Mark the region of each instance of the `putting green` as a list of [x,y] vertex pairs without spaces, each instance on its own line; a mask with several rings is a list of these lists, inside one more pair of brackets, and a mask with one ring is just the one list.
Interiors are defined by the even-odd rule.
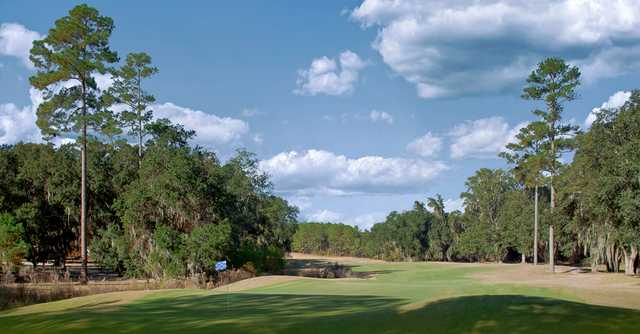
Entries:
[[266,284],[245,284],[246,290],[233,292],[194,290],[169,290],[144,293],[124,292],[90,296],[14,309],[0,314],[0,333],[359,333],[637,333],[640,320],[640,310],[591,305],[581,302],[577,297],[550,289],[513,285],[484,283],[470,276],[474,272],[499,269],[489,266],[469,266],[423,263],[376,263],[357,265],[353,270],[372,274],[372,279],[301,279],[282,281],[275,279]]

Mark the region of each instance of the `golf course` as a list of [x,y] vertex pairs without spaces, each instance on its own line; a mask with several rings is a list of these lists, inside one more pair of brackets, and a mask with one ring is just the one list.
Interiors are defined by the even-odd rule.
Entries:
[[[189,289],[108,293],[22,307],[0,313],[0,327],[4,333],[211,333],[491,333],[633,333],[640,318],[637,280],[620,275],[565,273],[547,274],[544,266],[518,265],[422,263],[396,263],[350,258],[313,259],[308,256],[296,262],[306,264],[314,262],[339,260],[357,273],[363,274],[361,278],[325,279],[288,276],[264,276],[242,281],[214,290]],[[602,291],[598,275],[602,276],[611,283]]]

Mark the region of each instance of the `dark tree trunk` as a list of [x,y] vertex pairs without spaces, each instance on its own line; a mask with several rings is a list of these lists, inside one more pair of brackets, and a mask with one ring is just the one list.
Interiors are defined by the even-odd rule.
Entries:
[[86,118],[87,110],[86,103],[84,99],[85,90],[83,82],[83,102],[82,113],[83,117],[82,134],[81,161],[81,208],[80,213],[81,235],[81,268],[80,281],[82,284],[86,284],[88,280],[87,265],[88,260],[87,243],[87,223],[86,219],[87,207],[87,131]]
[[538,228],[538,200],[539,196],[538,191],[538,185],[536,185],[535,188],[534,209],[534,237],[533,258],[533,264],[536,265],[538,264],[538,233],[539,235]]

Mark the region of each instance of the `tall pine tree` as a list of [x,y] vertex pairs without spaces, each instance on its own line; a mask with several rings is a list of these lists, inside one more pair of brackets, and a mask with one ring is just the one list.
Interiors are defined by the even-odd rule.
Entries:
[[30,58],[38,72],[29,79],[35,88],[43,91],[43,101],[39,106],[37,112],[37,124],[46,138],[64,135],[77,135],[81,143],[81,200],[80,223],[82,267],[81,278],[82,283],[87,283],[87,146],[88,128],[99,131],[109,113],[102,104],[103,100],[95,79],[96,74],[104,74],[108,72],[108,64],[118,62],[117,54],[109,49],[109,39],[114,28],[113,19],[101,15],[96,9],[86,5],[79,5],[70,10],[69,15],[57,20],[44,39],[33,42]]
[[[570,65],[560,58],[547,58],[539,64],[531,73],[527,79],[527,86],[523,89],[522,99],[544,101],[546,110],[537,109],[532,112],[542,120],[547,126],[543,147],[546,160],[545,171],[549,174],[550,204],[552,214],[556,205],[556,195],[554,179],[558,175],[561,164],[560,157],[574,147],[574,134],[578,131],[578,127],[573,125],[562,122],[562,113],[564,109],[564,104],[576,98],[576,89],[580,83],[580,72],[578,68]],[[549,229],[549,263],[551,272],[555,272],[554,227],[554,222],[550,222]]]

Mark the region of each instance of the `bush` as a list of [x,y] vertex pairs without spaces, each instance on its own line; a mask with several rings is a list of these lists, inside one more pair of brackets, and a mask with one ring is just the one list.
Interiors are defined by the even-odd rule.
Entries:
[[191,274],[213,274],[216,262],[226,258],[225,252],[229,247],[229,242],[231,235],[231,227],[227,222],[220,224],[206,224],[194,228],[186,240],[187,263]]
[[127,244],[121,229],[117,224],[112,224],[104,229],[98,230],[94,239],[90,247],[92,258],[99,264],[104,267],[114,271],[120,274],[124,272],[125,268],[124,264],[127,251]]
[[7,213],[0,214],[0,262],[4,273],[8,273],[12,271],[17,264],[18,266],[26,254],[27,250],[27,244],[22,240],[23,229],[21,224],[17,224],[13,216]]
[[186,271],[184,258],[185,246],[185,236],[177,231],[166,226],[161,225],[156,228],[153,235],[151,252],[149,254],[144,268],[147,275],[157,279],[163,279],[185,277]]

